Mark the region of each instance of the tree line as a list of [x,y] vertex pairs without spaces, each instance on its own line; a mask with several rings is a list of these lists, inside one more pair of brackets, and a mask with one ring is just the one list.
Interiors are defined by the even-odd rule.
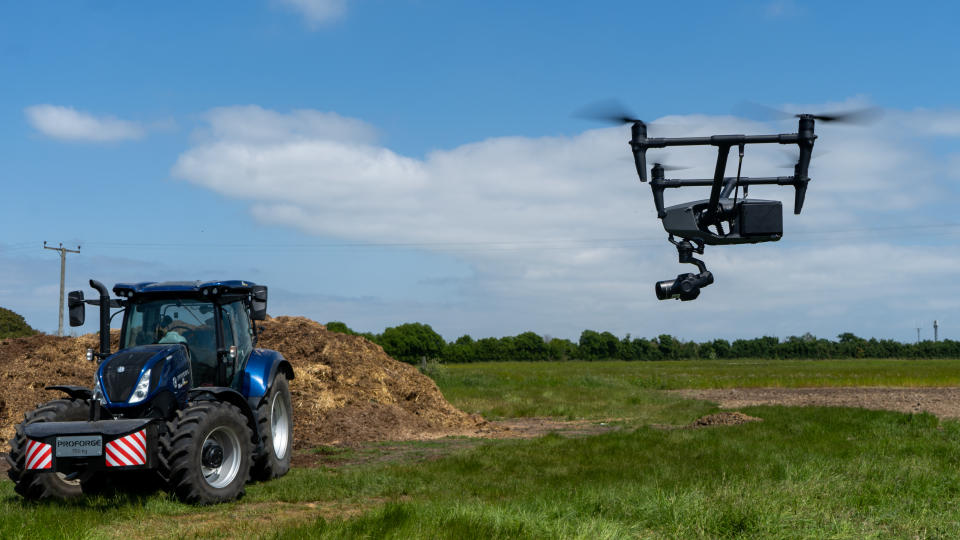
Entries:
[[24,317],[8,309],[0,307],[0,339],[23,337],[33,335],[38,332],[25,322]]
[[862,338],[848,332],[839,334],[835,340],[818,338],[808,333],[783,339],[770,336],[729,341],[722,339],[700,342],[684,341],[664,333],[654,338],[634,338],[629,334],[621,338],[607,331],[583,330],[578,341],[539,335],[533,332],[525,332],[515,336],[474,338],[466,334],[449,343],[427,324],[409,323],[385,329],[381,334],[355,332],[342,322],[334,321],[326,324],[328,330],[362,336],[380,345],[392,357],[410,363],[417,363],[425,359],[447,363],[460,363],[494,361],[618,360],[639,361],[752,358],[774,359],[912,358],[960,358],[960,341],[947,340],[904,343],[888,339]]

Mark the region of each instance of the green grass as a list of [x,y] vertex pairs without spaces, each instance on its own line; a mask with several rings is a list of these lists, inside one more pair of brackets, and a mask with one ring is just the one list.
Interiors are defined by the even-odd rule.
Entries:
[[960,360],[950,359],[922,360],[742,360],[711,360],[648,362],[603,361],[599,362],[547,362],[543,363],[507,362],[444,365],[434,370],[432,375],[447,398],[461,409],[491,417],[552,416],[570,418],[615,418],[632,416],[644,421],[663,412],[659,408],[683,408],[682,401],[666,402],[653,389],[759,387],[912,386],[960,386]]
[[935,417],[849,409],[760,407],[745,411],[765,418],[763,423],[693,430],[663,430],[648,428],[571,440],[554,435],[531,441],[495,441],[438,461],[327,474],[324,482],[313,483],[306,476],[289,495],[302,498],[322,497],[336,485],[349,484],[351,493],[391,501],[351,520],[324,520],[282,530],[282,538],[334,537],[439,538],[621,538],[635,536],[661,538],[824,538],[957,537],[960,533],[960,474],[957,449],[960,439],[960,423],[939,423]]
[[641,363],[488,364],[445,367],[436,374],[439,386],[456,404],[506,416],[561,415],[573,418],[621,418],[621,430],[585,438],[567,438],[554,434],[532,440],[442,441],[379,444],[352,450],[324,446],[309,455],[329,461],[327,466],[294,469],[282,479],[248,486],[247,496],[240,502],[201,509],[183,505],[164,494],[89,498],[70,502],[28,503],[14,495],[10,481],[0,481],[0,538],[259,537],[306,538],[960,538],[960,423],[931,416],[837,408],[751,407],[742,411],[763,418],[764,422],[702,429],[659,429],[650,424],[685,425],[716,408],[707,403],[679,398],[657,389],[684,386],[712,387],[714,374],[728,386],[746,386],[754,380],[761,386],[806,386],[817,380],[903,385],[909,376],[933,384],[951,384],[957,361],[861,361],[742,364],[710,362]]

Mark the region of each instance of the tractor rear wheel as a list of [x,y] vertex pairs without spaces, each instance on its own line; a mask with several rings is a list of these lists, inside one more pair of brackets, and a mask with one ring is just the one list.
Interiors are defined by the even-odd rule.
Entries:
[[288,472],[291,460],[293,437],[293,418],[289,385],[285,375],[281,372],[276,375],[267,395],[257,409],[258,427],[263,445],[263,453],[254,464],[253,477],[258,480],[267,480],[282,476]]
[[250,474],[253,447],[252,432],[243,413],[234,405],[224,402],[201,401],[192,403],[185,409],[178,411],[174,419],[167,423],[168,433],[161,437],[161,459],[160,472],[175,495],[184,502],[195,504],[212,504],[234,500],[242,496]]
[[16,426],[15,434],[10,443],[10,451],[6,458],[9,465],[8,475],[15,484],[14,490],[27,499],[37,500],[53,497],[63,499],[75,497],[83,494],[79,480],[69,480],[61,473],[35,471],[26,469],[26,455],[27,439],[24,433],[24,426],[38,422],[69,421],[87,421],[89,416],[89,401],[77,399],[58,399],[46,403],[27,413],[23,422]]

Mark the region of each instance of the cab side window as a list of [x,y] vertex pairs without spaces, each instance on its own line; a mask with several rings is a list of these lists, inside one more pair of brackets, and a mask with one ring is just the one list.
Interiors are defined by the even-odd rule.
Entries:
[[238,368],[244,364],[252,350],[252,328],[246,308],[242,302],[238,301],[232,303],[223,305],[224,342],[226,347],[234,345],[238,348],[237,361]]

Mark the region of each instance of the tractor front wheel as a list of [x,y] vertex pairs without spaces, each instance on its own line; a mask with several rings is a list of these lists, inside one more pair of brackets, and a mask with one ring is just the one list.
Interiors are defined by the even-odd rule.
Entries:
[[184,502],[195,504],[212,504],[234,500],[242,496],[250,474],[253,447],[252,432],[243,413],[234,405],[224,402],[201,401],[192,403],[185,409],[178,411],[174,419],[167,424],[168,433],[161,438],[161,474],[174,494]]
[[258,427],[263,443],[263,453],[254,464],[253,477],[258,480],[267,480],[281,476],[287,473],[290,467],[293,439],[293,418],[289,385],[285,375],[281,372],[276,375],[268,393],[265,398],[257,409]]
[[89,404],[86,400],[72,399],[58,399],[46,403],[27,413],[23,422],[16,426],[15,434],[10,443],[10,451],[6,458],[9,465],[8,475],[15,484],[14,490],[25,498],[35,500],[50,498],[68,499],[83,494],[79,480],[67,480],[63,473],[43,472],[26,469],[27,438],[24,433],[24,426],[40,422],[87,421],[89,414]]

